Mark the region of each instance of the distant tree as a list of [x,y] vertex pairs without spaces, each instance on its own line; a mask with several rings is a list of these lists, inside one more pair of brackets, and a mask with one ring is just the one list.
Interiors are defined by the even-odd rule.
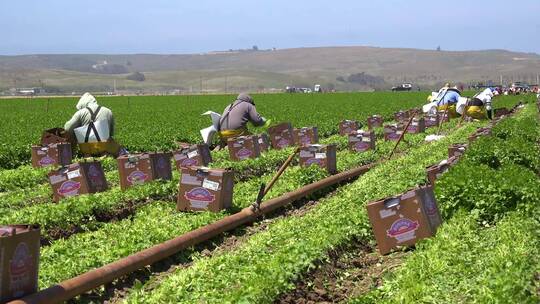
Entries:
[[333,83],[328,83],[325,85],[325,89],[329,90],[330,91],[334,90],[335,88],[335,84]]
[[343,76],[339,76],[335,78],[337,79],[336,80],[340,82],[345,82],[345,80]]
[[437,51],[441,51],[441,47],[439,45],[436,49]]
[[131,66],[132,65],[131,61],[128,60],[126,63],[127,66]]
[[252,48],[253,51],[258,51],[259,49],[257,45],[254,45]]
[[347,81],[350,83],[354,83],[362,85],[369,85],[367,86],[384,84],[385,82],[383,78],[379,76],[375,76],[367,74],[363,72],[360,73],[352,74],[348,76]]
[[138,72],[134,72],[126,77],[126,79],[136,81],[141,81],[139,82],[145,81],[145,77],[143,73]]

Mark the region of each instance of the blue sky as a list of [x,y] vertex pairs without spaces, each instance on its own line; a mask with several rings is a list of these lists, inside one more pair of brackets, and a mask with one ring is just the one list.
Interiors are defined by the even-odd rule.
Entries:
[[260,48],[279,48],[356,45],[434,49],[439,45],[444,50],[506,49],[519,51],[540,53],[540,0],[510,1],[493,0],[489,1],[423,1],[410,0],[406,1],[339,1],[291,1],[275,0],[271,1],[243,0],[216,1],[122,0],[0,0],[0,54],[74,53],[194,53],[207,51],[246,48],[256,45]]

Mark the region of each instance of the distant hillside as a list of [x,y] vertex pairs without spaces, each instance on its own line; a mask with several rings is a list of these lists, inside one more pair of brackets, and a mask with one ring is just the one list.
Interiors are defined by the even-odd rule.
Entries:
[[[540,70],[540,56],[536,54],[522,53],[498,50],[452,52],[428,50],[363,47],[323,47],[319,48],[302,48],[265,51],[221,52],[184,55],[156,55],[148,54],[126,55],[44,55],[0,56],[0,90],[16,87],[44,87],[61,91],[82,90],[111,91],[116,84],[116,90],[133,90],[156,91],[165,90],[212,91],[257,90],[265,88],[282,88],[287,85],[311,86],[316,83],[340,89],[384,89],[404,81],[409,81],[423,87],[436,85],[447,81],[468,83],[493,81],[499,83],[502,74],[505,82],[518,81],[535,82]],[[144,81],[129,80],[125,77],[135,72],[144,73]],[[348,81],[357,78],[358,74],[369,82]]]

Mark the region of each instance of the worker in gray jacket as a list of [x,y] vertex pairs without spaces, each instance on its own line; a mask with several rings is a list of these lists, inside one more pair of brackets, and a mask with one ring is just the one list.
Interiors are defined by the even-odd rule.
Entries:
[[240,93],[234,102],[226,107],[220,119],[218,133],[221,139],[222,143],[226,143],[227,139],[250,134],[247,128],[247,123],[250,122],[257,127],[263,126],[270,123],[270,122],[259,114],[255,108],[255,104],[251,96],[245,93]]
[[98,104],[94,96],[87,92],[79,100],[76,106],[77,111],[70,120],[65,123],[64,128],[69,135],[76,137],[80,149],[83,154],[95,156],[102,155],[107,153],[117,157],[121,148],[112,138],[114,136],[115,124],[114,117],[111,110]]

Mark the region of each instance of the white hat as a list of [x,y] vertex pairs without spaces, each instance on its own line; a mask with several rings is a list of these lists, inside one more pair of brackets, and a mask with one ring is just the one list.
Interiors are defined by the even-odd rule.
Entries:
[[87,92],[82,95],[77,104],[76,107],[77,110],[80,110],[88,106],[89,105],[97,102],[94,96]]

